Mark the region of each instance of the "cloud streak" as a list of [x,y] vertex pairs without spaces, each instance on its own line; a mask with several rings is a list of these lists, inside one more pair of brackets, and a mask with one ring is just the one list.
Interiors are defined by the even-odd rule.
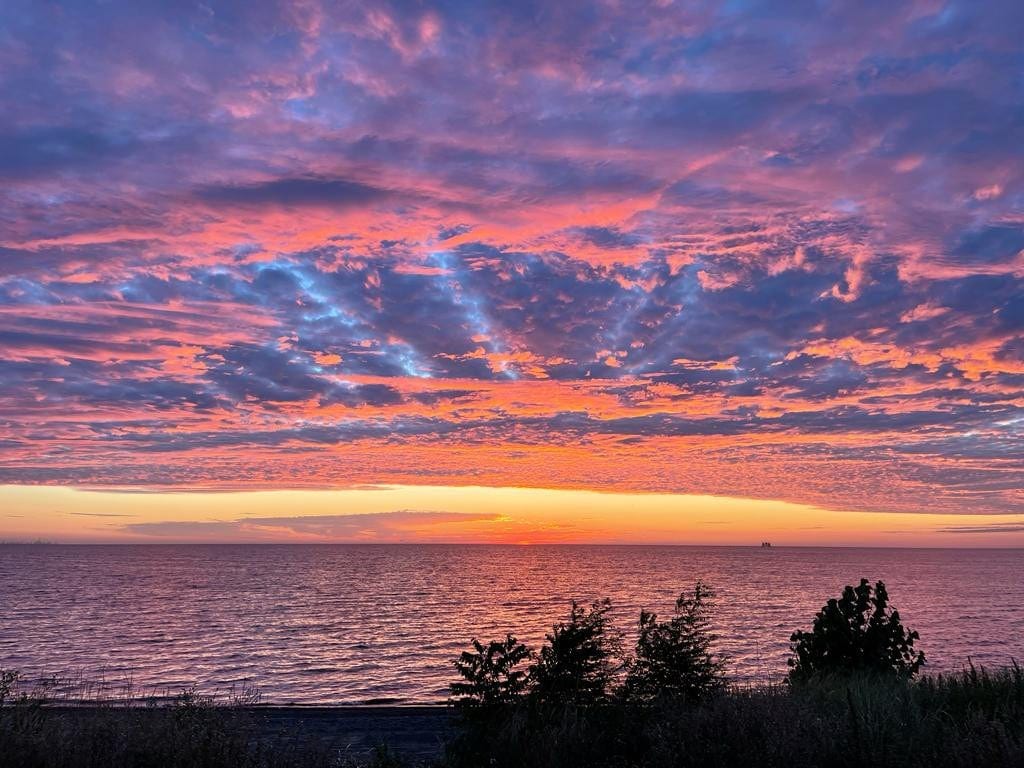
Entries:
[[156,539],[179,541],[314,541],[352,543],[374,543],[430,540],[434,538],[449,540],[451,527],[469,523],[494,522],[501,517],[495,515],[430,511],[398,510],[393,512],[269,517],[250,517],[226,521],[170,521],[131,523],[120,527],[120,532]]

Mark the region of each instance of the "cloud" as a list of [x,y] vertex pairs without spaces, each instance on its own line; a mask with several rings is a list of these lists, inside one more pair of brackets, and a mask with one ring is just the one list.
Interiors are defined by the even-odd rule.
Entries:
[[105,135],[75,126],[62,126],[56,125],[35,128],[14,133],[0,134],[0,176],[6,177],[33,176],[46,173],[58,172],[64,169],[99,165],[104,161],[122,156],[133,148],[131,143],[116,141]]
[[75,516],[105,518],[135,517],[135,515],[118,513],[96,513],[74,512],[68,512],[64,514]]
[[1020,533],[1024,532],[1024,523],[995,523],[977,526],[951,526],[937,529],[938,532],[947,533],[969,534],[978,533],[983,534],[1016,533]]
[[960,235],[952,251],[959,261],[976,262],[1008,262],[1016,259],[1024,248],[1024,225],[1011,226],[1005,225],[989,225],[979,229],[968,230]]
[[498,515],[407,510],[398,510],[393,512],[273,517],[250,517],[227,521],[167,521],[124,524],[120,529],[126,533],[182,541],[203,541],[314,540],[338,542],[396,542],[429,538],[434,531],[441,536],[458,534],[458,525],[468,523],[491,522],[498,519]]
[[367,205],[386,198],[390,194],[383,189],[351,180],[308,177],[304,178],[286,178],[247,184],[230,184],[208,185],[197,189],[197,196],[206,202],[248,205],[266,205],[271,204],[287,206],[323,205],[339,208]]
[[10,482],[211,489],[409,482],[520,484],[712,493],[795,500],[841,509],[1002,512],[1022,510],[1021,391],[1024,387],[1022,217],[1020,3],[999,0],[976,7],[730,4],[713,12],[685,2],[648,8],[571,3],[537,9],[458,2],[413,6],[374,0],[361,6],[255,3],[209,9],[64,5],[59,25],[38,5],[17,2],[0,45],[0,103],[6,119],[0,142],[0,452],[0,479]]

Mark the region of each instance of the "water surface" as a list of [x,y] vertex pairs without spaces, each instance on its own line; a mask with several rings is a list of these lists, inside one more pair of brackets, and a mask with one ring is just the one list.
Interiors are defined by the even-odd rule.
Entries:
[[551,624],[567,613],[569,601],[612,597],[617,624],[630,640],[640,607],[668,613],[679,591],[702,578],[718,590],[717,628],[735,680],[774,681],[784,677],[790,632],[807,627],[824,601],[861,577],[884,580],[906,624],[919,631],[930,670],[958,668],[968,661],[1000,665],[1024,656],[1024,550],[948,550],[589,546],[342,545],[110,546],[0,546],[0,666],[16,668],[31,676],[55,673],[116,682],[130,679],[137,690],[174,691],[194,685],[210,693],[247,683],[258,685],[264,701],[305,703],[424,702],[443,700],[452,677],[451,661],[474,635],[489,640],[510,631],[537,648]]

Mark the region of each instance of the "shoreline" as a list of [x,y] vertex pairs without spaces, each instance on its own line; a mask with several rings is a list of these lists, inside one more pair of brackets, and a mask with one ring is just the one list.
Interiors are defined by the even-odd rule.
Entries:
[[257,768],[404,768],[432,766],[452,768],[578,768],[583,765],[676,768],[688,766],[785,765],[794,768],[817,768],[822,765],[900,765],[909,768],[977,768],[1024,763],[1024,671],[1017,665],[989,673],[984,668],[937,680],[862,675],[810,678],[796,686],[727,690],[705,697],[669,696],[656,702],[640,699],[588,700],[515,698],[464,719],[461,709],[442,704],[294,705],[243,703],[211,704],[191,694],[168,706],[132,706],[132,700],[88,704],[14,699],[9,707],[0,706],[0,731],[9,726],[15,758],[4,764],[61,767],[82,765],[82,754],[102,756],[97,765],[223,766]]
[[[372,704],[336,705],[225,704],[212,706],[211,711],[238,717],[241,729],[250,733],[255,739],[271,743],[282,738],[308,744],[318,744],[352,757],[365,758],[383,744],[407,759],[427,761],[442,757],[446,738],[451,735],[457,714],[452,707],[443,704],[421,705]],[[170,707],[109,703],[73,703],[59,702],[40,705],[48,714],[73,720],[79,718],[163,717]]]
[[[229,702],[215,701],[209,703],[212,709],[242,712],[255,712],[275,710],[304,712],[361,711],[384,713],[425,713],[444,711],[454,711],[453,707],[445,702],[427,703],[300,703],[275,702],[234,704]],[[142,698],[136,701],[102,700],[80,700],[56,699],[39,701],[37,705],[50,710],[115,710],[166,709],[174,705],[179,697],[169,696],[154,698]]]

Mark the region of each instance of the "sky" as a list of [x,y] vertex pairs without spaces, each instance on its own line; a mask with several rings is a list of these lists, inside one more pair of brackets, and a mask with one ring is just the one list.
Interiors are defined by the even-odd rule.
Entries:
[[1024,545],[1024,16],[1018,0],[975,2],[414,2],[59,2],[8,0],[0,14],[0,539],[119,540],[591,541],[741,543]]

